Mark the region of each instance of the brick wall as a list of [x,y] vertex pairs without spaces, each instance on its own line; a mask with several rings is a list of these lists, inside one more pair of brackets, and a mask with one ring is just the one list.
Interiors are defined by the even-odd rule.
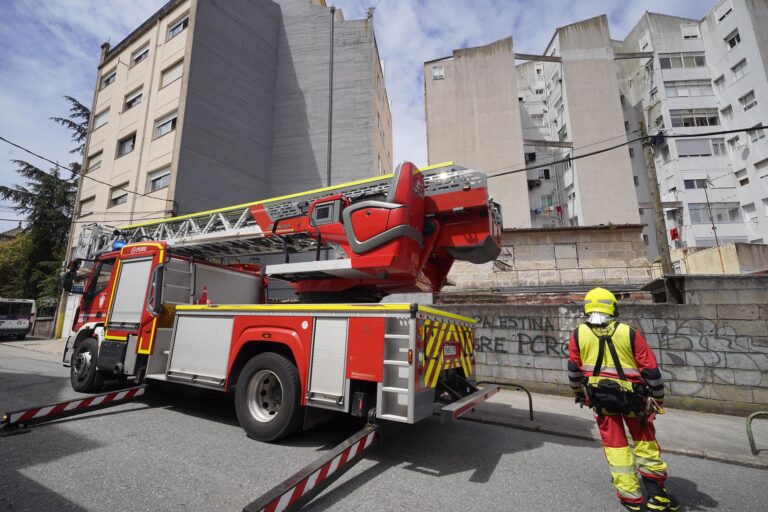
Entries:
[[[659,361],[666,383],[669,406],[728,413],[742,413],[768,409],[768,306],[763,301],[759,304],[679,305],[621,304],[621,319],[644,332]],[[517,382],[539,392],[570,393],[565,376],[568,335],[584,318],[579,305],[538,305],[494,304],[446,305],[439,307],[477,319],[478,350],[477,355],[478,380]]]

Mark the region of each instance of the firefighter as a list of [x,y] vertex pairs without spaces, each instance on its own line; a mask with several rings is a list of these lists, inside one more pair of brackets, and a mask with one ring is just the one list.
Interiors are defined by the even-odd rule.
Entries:
[[[585,295],[585,312],[588,318],[572,333],[569,344],[568,376],[570,385],[576,396],[576,402],[593,408],[607,459],[621,505],[631,511],[676,511],[680,506],[666,491],[667,465],[660,457],[660,449],[655,437],[653,421],[656,414],[663,414],[664,387],[655,356],[641,332],[617,320],[618,314],[618,301],[611,292],[602,288],[595,288]],[[637,473],[638,468],[647,492],[647,500],[644,499]],[[633,440],[634,451],[630,448],[625,431],[625,424]]]

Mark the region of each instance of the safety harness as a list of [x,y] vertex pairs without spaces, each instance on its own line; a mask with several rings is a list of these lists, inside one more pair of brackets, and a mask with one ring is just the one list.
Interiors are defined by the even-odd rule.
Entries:
[[[590,326],[591,331],[599,340],[598,352],[592,376],[588,377],[585,387],[587,395],[598,414],[615,415],[619,414],[630,417],[642,416],[644,405],[645,387],[641,384],[634,384],[627,379],[614,345],[612,337],[616,330],[610,335],[600,335]],[[600,377],[606,346],[614,364],[618,378],[606,377]],[[634,331],[630,330],[630,341],[634,355]]]

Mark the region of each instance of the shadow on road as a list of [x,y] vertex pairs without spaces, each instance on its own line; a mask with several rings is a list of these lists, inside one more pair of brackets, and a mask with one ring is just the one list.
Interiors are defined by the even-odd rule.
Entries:
[[695,511],[718,510],[719,502],[707,494],[699,490],[696,483],[686,479],[678,477],[670,477],[667,481],[667,487],[670,493],[676,497],[680,503],[680,511]]

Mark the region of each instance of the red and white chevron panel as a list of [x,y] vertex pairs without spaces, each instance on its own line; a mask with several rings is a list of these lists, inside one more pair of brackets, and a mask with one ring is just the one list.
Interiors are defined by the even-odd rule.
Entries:
[[364,451],[372,445],[377,435],[377,431],[372,431],[363,437],[355,443],[333,458],[307,477],[300,480],[289,490],[280,496],[268,503],[265,507],[260,510],[263,512],[282,512],[290,507],[314,489],[322,485],[325,480],[360,456]]
[[3,426],[10,426],[18,424],[25,424],[33,421],[35,422],[44,421],[52,419],[59,415],[68,415],[76,411],[83,411],[96,406],[116,405],[116,402],[124,401],[135,398],[144,394],[146,389],[144,385],[134,388],[93,396],[87,398],[69,401],[51,405],[35,407],[30,409],[11,412],[7,413],[4,419]]

